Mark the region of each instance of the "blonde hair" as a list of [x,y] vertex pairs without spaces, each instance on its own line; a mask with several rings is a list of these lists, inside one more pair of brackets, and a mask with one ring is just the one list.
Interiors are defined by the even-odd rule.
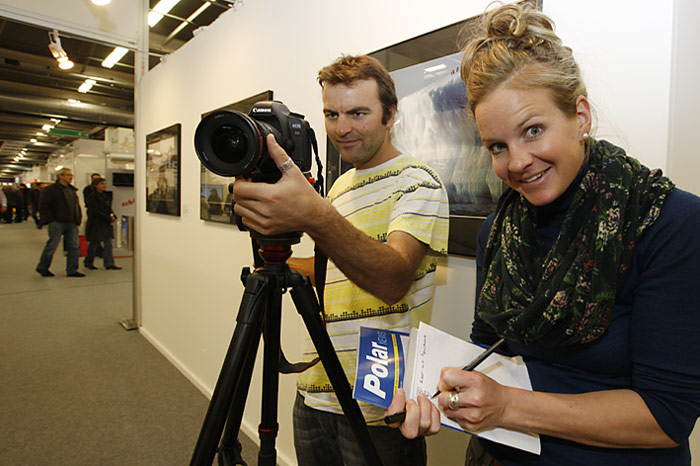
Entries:
[[471,38],[463,49],[461,76],[467,86],[468,103],[472,116],[476,107],[491,92],[503,83],[517,89],[548,88],[556,104],[566,115],[575,115],[577,96],[588,96],[578,66],[573,57],[571,49],[563,45],[560,38],[554,32],[554,23],[549,17],[527,5],[508,4],[487,12],[476,31],[470,31]]

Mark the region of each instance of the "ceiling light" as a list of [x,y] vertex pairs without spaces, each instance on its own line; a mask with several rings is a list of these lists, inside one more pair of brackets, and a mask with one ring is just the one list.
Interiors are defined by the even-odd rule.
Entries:
[[148,23],[149,27],[153,27],[162,19],[164,15],[168,13],[180,0],[160,0],[156,6],[149,12],[148,17]]
[[66,70],[71,68],[75,65],[69,58],[66,53],[62,47],[58,32],[55,28],[54,30],[48,32],[49,36],[49,48],[53,57],[57,60],[59,68]]
[[112,68],[115,64],[121,60],[128,51],[128,49],[121,47],[116,47],[105,59],[102,63],[102,66],[108,68]]
[[89,78],[88,78],[79,86],[78,91],[78,92],[82,93],[86,93],[91,89],[94,84],[96,84],[96,80]]
[[197,17],[209,7],[212,3],[207,2],[202,4],[198,9],[187,18],[185,22],[180,23],[180,25],[170,33],[164,42],[168,42],[171,38],[175,37],[178,33],[188,25],[194,21]]
[[46,136],[45,134],[41,132],[37,132],[36,135],[42,137]]
[[70,98],[66,100],[68,101],[67,102],[71,103],[72,104],[80,104],[81,102],[81,101],[74,99]]
[[30,140],[31,143],[36,143],[38,142],[37,139],[33,138],[31,139]]
[[102,6],[110,3],[111,0],[91,0],[92,3],[99,6]]
[[54,128],[54,126],[49,124],[46,124],[42,125],[42,130],[47,131],[47,132]]
[[62,169],[64,167],[61,165],[57,165],[59,166],[55,167],[55,171],[58,171]]

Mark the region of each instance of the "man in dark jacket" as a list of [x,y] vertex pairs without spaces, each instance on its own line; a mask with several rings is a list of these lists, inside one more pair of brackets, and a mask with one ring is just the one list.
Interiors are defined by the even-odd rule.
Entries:
[[103,254],[104,265],[106,269],[117,270],[121,268],[115,265],[114,260],[112,247],[113,229],[112,225],[115,221],[116,217],[111,207],[111,200],[105,192],[106,186],[106,180],[99,176],[91,182],[92,192],[88,194],[86,202],[88,219],[86,226],[86,236],[88,243],[88,249],[84,264],[87,269],[98,269],[94,265],[94,260],[97,250],[101,243],[104,243]]
[[49,238],[46,244],[36,269],[38,273],[45,277],[49,277],[54,275],[49,269],[53,256],[62,236],[64,237],[64,246],[67,251],[66,273],[70,277],[84,277],[85,275],[78,271],[80,252],[78,234],[78,227],[81,223],[82,215],[77,190],[71,183],[73,176],[71,169],[63,168],[57,172],[58,178],[57,182],[43,189],[40,196],[39,207],[42,224],[48,225]]

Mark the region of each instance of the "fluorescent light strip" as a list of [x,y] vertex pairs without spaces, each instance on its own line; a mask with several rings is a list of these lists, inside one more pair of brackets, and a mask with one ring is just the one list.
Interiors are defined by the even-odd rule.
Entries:
[[86,93],[91,89],[94,84],[96,84],[96,80],[88,78],[79,86],[78,91],[78,92],[82,93]]
[[102,63],[102,67],[111,68],[125,56],[129,49],[122,47],[116,47],[105,59]]
[[149,12],[148,17],[148,23],[149,27],[153,27],[162,19],[164,15],[168,13],[180,0],[160,0],[160,2]]
[[182,22],[177,28],[170,33],[168,37],[174,37],[191,22],[212,4],[208,2],[203,4],[191,15],[186,19],[186,22]]

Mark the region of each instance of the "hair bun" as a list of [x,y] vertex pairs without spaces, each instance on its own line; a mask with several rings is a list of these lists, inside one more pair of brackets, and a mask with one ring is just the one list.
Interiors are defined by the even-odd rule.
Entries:
[[554,25],[550,19],[542,13],[532,9],[529,5],[521,6],[512,4],[503,6],[493,11],[485,17],[484,22],[485,38],[492,41],[506,41],[509,48],[531,50],[548,43],[560,44],[561,42],[554,32]]

